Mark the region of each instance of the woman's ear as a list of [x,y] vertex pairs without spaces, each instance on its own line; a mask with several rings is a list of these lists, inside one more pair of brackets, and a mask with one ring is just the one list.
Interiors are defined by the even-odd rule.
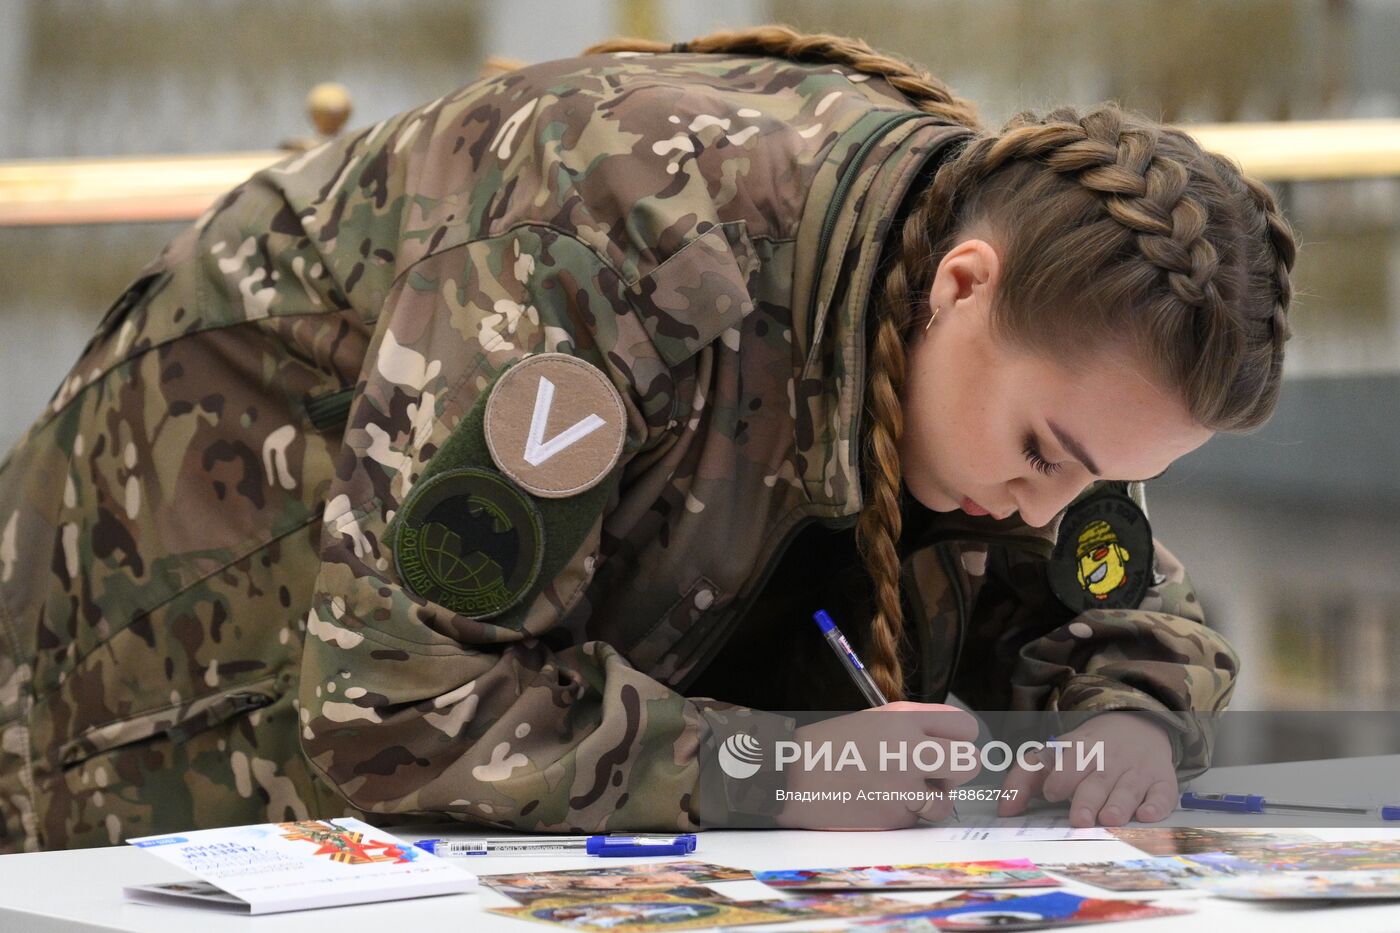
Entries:
[[930,294],[931,304],[956,314],[959,303],[975,302],[989,306],[1000,270],[1000,258],[998,252],[988,241],[978,238],[970,238],[959,243],[945,254],[935,275]]

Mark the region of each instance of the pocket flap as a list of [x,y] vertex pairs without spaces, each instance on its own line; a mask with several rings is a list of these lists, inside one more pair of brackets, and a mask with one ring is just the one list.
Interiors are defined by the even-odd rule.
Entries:
[[168,735],[172,741],[181,742],[189,736],[240,714],[273,704],[278,696],[273,679],[236,686],[183,703],[155,709],[93,727],[62,745],[58,754],[60,766],[66,767],[76,764],[94,755],[162,734]]
[[760,266],[742,220],[713,226],[691,240],[631,286],[630,297],[660,356],[671,366],[677,366],[731,328],[735,328],[753,308],[750,280]]

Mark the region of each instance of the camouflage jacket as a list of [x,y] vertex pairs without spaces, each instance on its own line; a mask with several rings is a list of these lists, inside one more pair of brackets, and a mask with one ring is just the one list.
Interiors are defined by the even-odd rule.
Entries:
[[[0,470],[0,850],[110,844],[129,836],[201,826],[353,813],[435,817],[539,830],[692,829],[751,805],[741,793],[697,794],[697,763],[722,726],[781,732],[788,719],[683,693],[731,633],[788,541],[810,522],[849,528],[861,506],[858,453],[866,310],[888,221],[921,167],[968,133],[919,111],[883,81],[836,66],[741,56],[616,54],[548,62],[480,82],[255,173],[173,240],[113,305],[45,409]],[[904,564],[924,657],[913,692],[934,700],[953,684],[980,702],[1012,709],[1218,709],[1232,687],[1234,654],[1202,621],[1182,568],[1159,546],[1156,583],[1135,610],[1068,614],[1049,601],[1042,570],[1055,530],[945,515]],[[1183,765],[1204,762],[1210,733],[1184,728],[1176,741]],[[555,405],[593,411],[551,420]]]

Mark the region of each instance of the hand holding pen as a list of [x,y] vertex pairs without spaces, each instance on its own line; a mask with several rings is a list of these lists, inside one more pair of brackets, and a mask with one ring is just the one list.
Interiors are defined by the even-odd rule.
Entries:
[[[800,749],[834,748],[831,759],[806,765],[802,759],[785,765],[789,794],[787,806],[777,819],[781,827],[818,829],[879,829],[907,827],[922,819],[934,822],[951,814],[951,802],[945,791],[975,777],[975,770],[954,770],[949,755],[929,756],[940,766],[926,771],[915,765],[915,747],[950,741],[974,741],[978,734],[977,720],[965,711],[947,705],[909,702],[889,703],[826,612],[817,614],[816,622],[869,705],[879,708],[880,716],[866,710],[800,727],[795,736]],[[836,766],[843,750],[854,744],[866,770]],[[904,762],[882,760],[883,751],[898,755],[901,749],[907,757]],[[939,780],[945,790],[928,787],[927,780]]]
[[[843,634],[825,610],[818,610],[813,616],[822,634],[871,708],[887,706],[889,702]],[[961,822],[955,803],[950,807],[954,819]]]

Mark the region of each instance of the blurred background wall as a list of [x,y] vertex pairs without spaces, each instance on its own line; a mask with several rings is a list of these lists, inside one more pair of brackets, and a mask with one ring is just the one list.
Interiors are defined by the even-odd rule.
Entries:
[[[576,54],[587,44],[617,33],[684,39],[718,28],[777,21],[805,30],[845,33],[920,63],[977,102],[987,123],[997,125],[1016,110],[1113,99],[1169,122],[1400,117],[1400,3],[1383,0],[713,0],[511,0],[278,0],[8,0],[0,6],[0,159],[264,150],[309,132],[303,102],[310,86],[330,79],[348,86],[356,105],[348,128],[367,125],[476,79],[486,54],[536,61]],[[1158,536],[1185,561],[1214,625],[1225,631],[1246,657],[1234,708],[1400,710],[1400,257],[1400,179],[1275,184],[1302,243],[1283,406],[1268,428],[1247,437],[1218,437],[1149,487],[1149,508]],[[100,315],[130,278],[183,224],[0,228],[0,450],[8,450],[51,395]],[[1351,739],[1331,728],[1308,735],[1261,736],[1259,741],[1309,758],[1347,753]]]

